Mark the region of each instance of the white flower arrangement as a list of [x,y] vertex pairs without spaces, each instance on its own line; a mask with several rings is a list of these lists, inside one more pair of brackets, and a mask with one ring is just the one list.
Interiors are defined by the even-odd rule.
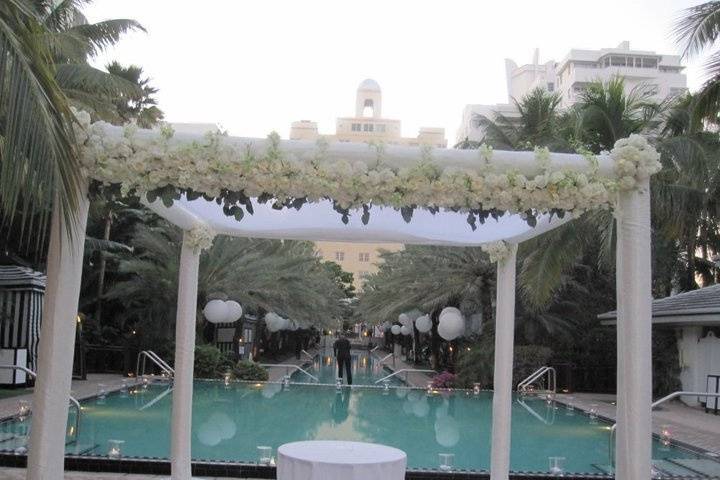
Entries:
[[510,250],[506,242],[504,241],[496,241],[498,242],[487,243],[481,245],[481,249],[486,253],[487,253],[492,263],[496,263],[503,260],[509,256]]
[[191,246],[196,254],[198,254],[202,251],[210,248],[216,235],[214,231],[211,228],[204,224],[198,224],[188,231],[185,238],[189,246]]
[[[635,135],[618,142],[612,152],[617,180],[597,175],[597,167],[586,173],[566,169],[552,169],[549,149],[539,148],[534,151],[541,172],[530,178],[516,171],[495,172],[492,167],[493,148],[483,145],[479,151],[479,163],[476,169],[443,167],[433,161],[431,151],[426,149],[416,165],[408,168],[390,168],[382,162],[382,146],[378,147],[378,161],[376,165],[341,160],[332,162],[325,160],[326,142],[319,141],[312,161],[303,161],[281,150],[277,134],[270,135],[270,146],[263,155],[257,155],[244,146],[225,142],[222,134],[209,133],[204,140],[185,144],[173,141],[171,128],[165,127],[153,132],[139,131],[133,124],[125,128],[122,136],[109,136],[104,122],[91,123],[89,115],[79,112],[77,137],[81,142],[80,155],[85,175],[106,188],[117,188],[119,194],[147,195],[150,200],[160,197],[169,205],[184,192],[191,198],[219,199],[225,205],[225,213],[240,219],[244,214],[241,205],[250,210],[250,198],[270,199],[283,206],[296,206],[326,198],[334,200],[338,211],[345,213],[348,209],[381,205],[408,210],[417,207],[433,209],[446,208],[486,217],[504,212],[518,213],[533,221],[537,214],[567,211],[577,215],[593,208],[613,208],[616,190],[636,188],[639,182],[659,170],[658,154],[642,137]],[[584,153],[591,165],[597,165],[597,160],[592,154]]]
[[611,154],[614,161],[614,170],[617,177],[618,187],[621,190],[631,190],[637,188],[639,185],[661,169],[661,165],[658,152],[651,146],[643,136],[632,134],[627,138],[618,140],[615,144]]

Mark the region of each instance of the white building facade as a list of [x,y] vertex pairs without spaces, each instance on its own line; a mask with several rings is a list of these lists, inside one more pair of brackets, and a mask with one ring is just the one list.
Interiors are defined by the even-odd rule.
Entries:
[[550,61],[540,64],[537,49],[532,64],[519,66],[511,60],[506,59],[506,73],[508,97],[507,103],[497,104],[467,104],[463,110],[462,121],[457,133],[457,141],[468,139],[474,141],[482,141],[484,137],[483,129],[475,125],[473,120],[477,114],[491,118],[497,112],[511,118],[518,115],[514,100],[519,101],[537,87],[560,94],[562,108],[570,107],[579,100],[579,94],[593,81],[607,81],[617,76],[623,77],[628,91],[641,85],[651,90],[655,99],[661,100],[684,93],[687,89],[687,82],[680,56],[659,54],[652,51],[631,50],[629,42],[624,41],[615,48],[608,48],[597,50],[572,49],[560,62]]

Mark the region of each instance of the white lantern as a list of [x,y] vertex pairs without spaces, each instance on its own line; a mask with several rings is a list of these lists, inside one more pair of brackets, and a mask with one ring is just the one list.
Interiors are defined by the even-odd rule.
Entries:
[[226,322],[229,316],[229,309],[227,303],[222,300],[216,299],[208,302],[203,310],[203,314],[208,321],[215,324]]
[[235,322],[241,318],[243,313],[243,310],[240,304],[235,301],[231,300],[225,302],[228,308],[228,316],[225,321],[229,323]]
[[267,327],[270,332],[276,332],[282,329],[284,324],[284,319],[275,313],[274,312],[270,312],[265,315],[265,322]]
[[459,310],[454,308],[450,310],[447,308],[441,312],[438,328],[438,334],[444,339],[450,341],[462,335],[465,329],[465,322],[463,317]]
[[438,318],[440,320],[445,315],[450,313],[462,316],[462,314],[458,308],[452,307],[445,307],[441,312]]
[[399,325],[394,325],[391,327],[391,331],[393,335],[399,335],[401,332],[401,326]]
[[400,329],[400,333],[405,336],[407,336],[411,334],[412,332],[411,328],[406,325],[402,325]]
[[429,332],[432,328],[432,321],[429,315],[422,315],[415,320],[415,327],[419,332],[424,333]]
[[460,441],[460,435],[459,424],[453,417],[448,415],[437,419],[434,426],[435,428],[436,440],[439,445],[448,448],[454,447]]
[[401,313],[398,317],[398,322],[402,325],[409,325],[412,321],[410,317],[405,313]]

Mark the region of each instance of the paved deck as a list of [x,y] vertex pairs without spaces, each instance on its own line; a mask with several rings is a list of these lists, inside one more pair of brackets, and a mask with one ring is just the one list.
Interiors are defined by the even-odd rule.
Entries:
[[[86,472],[67,472],[65,475],[65,480],[86,480],[90,479],[97,480],[135,480],[156,479],[169,480],[168,476],[141,475],[129,474],[87,472]],[[0,480],[25,480],[26,469],[4,468],[0,472]],[[201,477],[205,480],[232,480],[219,477]]]
[[[98,386],[101,384],[105,385],[107,391],[119,389],[122,385],[123,380],[130,382],[134,380],[118,374],[87,374],[87,380],[73,380],[71,387],[71,395],[79,400],[94,396],[98,394]],[[32,389],[27,389],[27,394],[1,399],[0,400],[0,418],[4,418],[13,415],[17,412],[19,400],[26,400],[32,405]]]
[[[671,438],[675,440],[704,450],[720,456],[720,415],[706,414],[702,408],[690,407],[676,400],[664,404],[653,411],[653,432],[659,435],[664,426],[671,432]],[[596,410],[599,415],[616,421],[616,414],[615,395],[586,393],[575,393],[573,394],[558,394],[557,398],[560,402],[571,404],[577,408],[588,411],[592,408]]]
[[[398,375],[398,377],[407,383],[410,387],[426,388],[429,382],[432,382],[433,374],[420,372],[406,372]],[[382,364],[386,367],[393,371],[398,371],[404,369],[429,369],[429,367],[418,366],[405,361],[398,357],[393,356],[383,361]],[[381,358],[387,356],[387,352],[378,350],[377,352]]]

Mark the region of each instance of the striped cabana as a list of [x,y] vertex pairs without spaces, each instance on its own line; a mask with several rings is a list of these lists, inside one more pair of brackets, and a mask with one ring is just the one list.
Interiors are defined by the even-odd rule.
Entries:
[[[44,296],[46,284],[46,278],[44,274],[25,267],[0,265],[0,364],[16,364],[35,371]],[[18,384],[26,381],[24,372],[6,372],[0,378],[0,383]]]

